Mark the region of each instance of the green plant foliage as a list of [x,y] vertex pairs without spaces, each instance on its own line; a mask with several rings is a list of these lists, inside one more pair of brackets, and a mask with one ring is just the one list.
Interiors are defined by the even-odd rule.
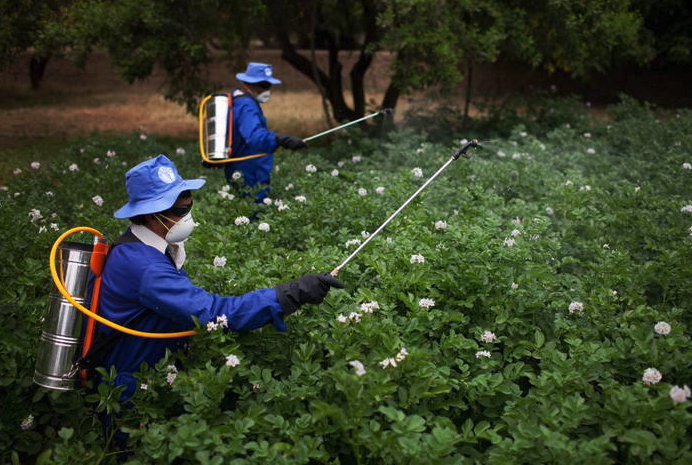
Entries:
[[[509,463],[687,463],[692,461],[690,400],[674,402],[670,389],[690,385],[691,213],[692,113],[686,110],[663,115],[644,104],[626,98],[611,110],[612,120],[597,121],[573,101],[548,100],[509,128],[499,128],[471,158],[455,161],[340,273],[345,290],[333,290],[320,306],[306,306],[288,320],[288,333],[267,328],[247,333],[229,333],[203,325],[185,353],[174,353],[138,374],[141,384],[129,409],[117,402],[120,389],[105,383],[97,389],[55,394],[36,387],[31,380],[42,317],[51,287],[47,266],[49,249],[61,231],[83,224],[98,228],[112,241],[126,225],[110,216],[126,201],[124,174],[134,164],[162,152],[174,159],[184,177],[207,176],[208,184],[195,194],[195,220],[200,224],[187,243],[187,269],[194,282],[214,293],[238,294],[337,266],[445,161],[468,133],[433,137],[404,128],[379,141],[352,130],[328,147],[277,155],[270,205],[254,204],[251,197],[226,185],[220,172],[201,168],[194,144],[140,136],[97,136],[71,141],[56,152],[52,162],[33,169],[27,161],[0,192],[0,214],[4,220],[0,275],[0,384],[8,407],[0,413],[0,461],[20,463],[316,463],[504,464]],[[113,423],[130,435],[127,456],[114,445],[112,429],[104,431],[93,410],[119,413]],[[236,226],[235,218],[257,214],[258,220]],[[668,334],[653,327],[663,321],[671,325]]]

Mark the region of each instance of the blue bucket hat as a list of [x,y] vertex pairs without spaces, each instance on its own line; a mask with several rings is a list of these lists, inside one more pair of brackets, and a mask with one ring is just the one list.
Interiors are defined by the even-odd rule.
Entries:
[[263,63],[249,62],[245,73],[237,73],[236,78],[243,82],[252,83],[256,83],[266,81],[272,84],[280,84],[283,82],[278,79],[272,77],[273,70],[272,65]]
[[128,203],[114,213],[114,217],[119,219],[130,218],[134,216],[164,211],[174,205],[180,193],[186,190],[196,190],[203,186],[207,180],[201,179],[185,180],[179,175],[175,166],[165,155],[159,155],[154,158],[143,162],[129,170],[126,174],[126,187],[129,199]]

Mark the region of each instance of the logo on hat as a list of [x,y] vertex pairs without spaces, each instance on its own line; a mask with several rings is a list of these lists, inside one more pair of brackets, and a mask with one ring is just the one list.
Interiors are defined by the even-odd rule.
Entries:
[[267,76],[271,76],[272,74],[272,69],[270,67],[266,67],[264,70],[265,75]]
[[158,170],[158,176],[160,180],[167,184],[173,183],[175,180],[175,174],[172,168],[168,166],[161,166]]

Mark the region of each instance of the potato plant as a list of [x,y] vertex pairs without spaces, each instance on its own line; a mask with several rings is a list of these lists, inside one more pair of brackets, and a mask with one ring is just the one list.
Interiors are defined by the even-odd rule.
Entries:
[[[692,257],[692,112],[663,113],[626,98],[605,121],[589,119],[583,107],[548,101],[541,110],[498,130],[470,160],[459,159],[339,273],[347,288],[332,291],[321,306],[305,306],[288,320],[285,334],[268,328],[246,333],[225,332],[222,325],[201,325],[185,353],[171,353],[156,366],[140,369],[140,386],[129,406],[121,405],[113,386],[57,394],[37,387],[31,381],[41,320],[51,289],[47,267],[48,250],[60,232],[78,225],[94,226],[113,240],[127,224],[112,218],[112,212],[125,202],[124,173],[134,164],[158,153],[168,153],[185,177],[207,176],[208,184],[195,194],[194,219],[200,224],[187,243],[187,270],[195,283],[217,294],[238,294],[292,279],[309,272],[332,270],[449,157],[466,133],[428,136],[420,130],[401,129],[380,140],[355,132],[304,152],[277,154],[270,201],[256,205],[246,190],[225,182],[221,171],[201,168],[193,141],[183,143],[141,135],[93,137],[69,141],[48,166],[22,165],[0,194],[0,212],[4,218],[0,302],[0,384],[9,407],[0,412],[0,459],[12,463],[319,463],[342,464],[389,463],[461,464],[550,463],[690,463],[691,452],[690,348]],[[114,424],[130,435],[127,450],[120,450],[95,416],[95,409],[120,412]]]

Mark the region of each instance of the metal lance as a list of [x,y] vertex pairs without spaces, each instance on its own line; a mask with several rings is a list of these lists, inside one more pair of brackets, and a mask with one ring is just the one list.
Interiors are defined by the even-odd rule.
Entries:
[[331,276],[337,276],[341,269],[347,264],[380,232],[420,193],[443,171],[453,162],[457,160],[461,156],[468,159],[471,155],[466,152],[471,148],[482,147],[477,140],[471,140],[461,146],[459,150],[453,153],[448,161],[441,167],[413,194],[383,223],[350,255],[344,261],[331,271]]
[[309,137],[303,140],[307,142],[317,138],[347,127],[361,122],[379,115],[382,114],[388,114],[392,112],[392,109],[388,108],[379,110],[375,113],[371,114],[350,122],[344,124],[330,129],[318,134]]

